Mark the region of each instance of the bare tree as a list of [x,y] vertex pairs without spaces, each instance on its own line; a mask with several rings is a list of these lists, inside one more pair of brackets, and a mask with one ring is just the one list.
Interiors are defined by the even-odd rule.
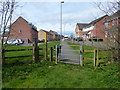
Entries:
[[119,20],[118,21],[117,24],[115,24],[110,27],[104,27],[104,32],[107,32],[107,36],[108,40],[113,40],[111,41],[115,43],[107,43],[107,46],[110,50],[112,54],[112,61],[114,61],[118,63],[119,63],[120,59],[119,51],[120,49],[120,26],[119,22],[120,18],[120,1],[115,0],[114,2],[98,2],[94,4],[102,11],[106,14],[109,15],[110,19],[113,15],[113,17],[117,17],[115,18]]
[[[4,48],[4,44],[2,43],[4,43],[4,39],[5,35],[7,29],[9,28],[9,31],[11,27],[11,23],[13,12],[15,8],[16,3],[15,0],[2,0],[4,1],[0,1],[0,21],[1,19],[0,24],[0,28],[1,40],[1,44],[0,42],[1,46],[1,50],[5,49]],[[3,51],[1,51],[2,53],[1,52],[2,56],[2,60],[4,56],[3,55]],[[10,33],[8,33],[7,37],[8,37]]]
[[113,1],[109,2],[111,1],[107,2],[96,2],[95,5],[103,12],[108,15],[110,15],[114,13],[118,10],[119,10],[120,6],[119,8],[120,2],[116,0]]

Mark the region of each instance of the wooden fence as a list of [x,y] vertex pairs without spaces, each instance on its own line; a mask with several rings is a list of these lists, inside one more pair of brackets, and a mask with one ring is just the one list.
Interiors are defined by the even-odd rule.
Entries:
[[[3,49],[2,51],[2,55],[3,63],[5,62],[5,59],[20,58],[25,57],[32,57],[33,62],[41,61],[40,60],[39,56],[44,56],[46,61],[48,58],[48,50],[51,50],[50,51],[50,62],[54,60],[53,59],[54,55],[56,59],[55,63],[57,64],[57,61],[58,57],[56,51],[57,53],[56,47],[54,50],[52,46],[50,49],[47,48],[47,43],[45,43],[45,48],[39,48],[37,44],[37,42],[33,42],[33,48],[31,49],[19,49],[11,50],[7,50]],[[32,54],[30,55],[19,56],[15,56],[9,57],[5,56],[5,52],[15,52],[16,51],[32,51]],[[39,50],[45,50],[45,55],[43,55],[39,54]],[[52,53],[55,52],[55,55]],[[57,45],[56,46],[57,48]]]
[[[39,58],[40,60],[39,56],[44,56],[46,61],[48,58],[48,51],[49,49],[50,51],[50,59],[49,59],[51,63],[53,60],[55,63],[56,65],[58,61],[58,51],[59,53],[58,49],[59,51],[58,46],[57,44],[54,49],[52,46],[50,49],[47,48],[47,43],[45,44],[45,48],[39,48],[37,44],[37,42],[33,42],[33,48],[31,49],[21,49],[11,50],[7,50],[3,49],[2,52],[2,57],[4,62],[4,59],[18,58],[27,57],[31,57],[32,56],[33,63],[34,62],[40,61]],[[98,49],[90,50],[84,50],[83,46],[81,44],[80,49],[80,65],[83,66],[84,65],[84,61],[87,60],[93,60],[94,66],[98,66],[99,65],[99,61],[104,59],[107,58],[112,58],[110,57],[99,57],[99,53],[101,50],[97,48]],[[15,52],[16,51],[32,51],[32,54],[31,55],[17,56],[11,57],[7,57],[5,56],[5,52]],[[84,52],[93,52],[94,54],[94,58],[88,58],[84,57]],[[39,50],[45,50],[45,55],[41,55],[39,54]],[[53,57],[55,57],[55,62],[53,59]],[[54,51],[55,54],[53,54]]]
[[[106,50],[101,50],[97,48],[93,50],[84,50],[83,46],[81,44],[80,49],[80,65],[83,66],[84,64],[84,60],[93,60],[94,66],[98,66],[99,65],[99,61],[100,61],[107,58],[112,58],[110,57],[99,57],[99,52],[102,51],[108,51]],[[93,52],[94,54],[94,58],[85,58],[84,56],[84,52]]]
[[[50,50],[50,62],[54,61],[53,57],[55,57],[55,64],[57,64],[58,60],[58,45],[55,45],[55,48],[51,47],[51,48],[47,50]],[[54,53],[56,54],[53,54]]]
[[[32,55],[33,58],[33,60],[32,58],[33,62],[37,62],[39,60],[39,56],[43,56],[45,55],[40,55],[39,52],[39,50],[43,50],[43,48],[39,48],[37,44],[37,42],[33,42],[33,48],[31,49],[21,49],[11,50],[7,50],[3,49],[2,52],[2,58],[4,62],[5,60],[5,59],[18,58],[27,57],[31,57]],[[15,52],[16,51],[32,51],[32,54],[31,55],[17,56],[11,57],[7,57],[5,56],[5,52]]]

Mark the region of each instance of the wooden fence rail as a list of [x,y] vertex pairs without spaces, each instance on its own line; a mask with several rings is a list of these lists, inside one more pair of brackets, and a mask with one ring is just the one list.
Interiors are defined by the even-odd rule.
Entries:
[[3,57],[6,59],[17,58],[25,57],[29,57],[33,55],[24,55],[26,56],[21,56],[9,57]]
[[[29,57],[33,57],[33,62],[35,62],[39,60],[39,56],[43,56],[45,55],[40,55],[39,52],[39,50],[45,50],[43,48],[39,48],[37,44],[37,42],[33,42],[33,48],[31,49],[19,49],[11,50],[7,50],[3,49],[2,52],[3,50],[3,57],[4,55],[3,59],[7,59],[16,58]],[[19,56],[7,57],[5,56],[5,52],[14,52],[15,51],[32,51],[34,53],[31,55],[27,55]]]
[[3,50],[6,52],[17,51],[30,51],[31,50],[32,51],[34,49],[18,49],[14,50]]
[[[14,50],[3,50],[6,52],[17,51],[32,51],[34,49],[18,49]],[[45,50],[43,48],[39,48],[39,50]]]
[[94,50],[84,50],[84,52],[94,52]]
[[[99,52],[102,51],[109,51],[107,50],[100,50],[97,48],[93,50],[84,50],[83,46],[81,44],[80,49],[80,65],[83,66],[84,64],[84,60],[93,60],[93,64],[94,62],[93,66],[98,66],[99,65],[99,61],[100,61],[107,58],[112,58],[110,57],[99,57]],[[93,52],[94,54],[94,58],[90,58],[84,57],[84,52]]]

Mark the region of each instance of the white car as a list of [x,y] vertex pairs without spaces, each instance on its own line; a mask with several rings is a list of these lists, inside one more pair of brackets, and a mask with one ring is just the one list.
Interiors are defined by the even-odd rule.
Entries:
[[19,45],[24,43],[24,41],[20,39],[12,39],[8,40],[5,44],[10,45]]

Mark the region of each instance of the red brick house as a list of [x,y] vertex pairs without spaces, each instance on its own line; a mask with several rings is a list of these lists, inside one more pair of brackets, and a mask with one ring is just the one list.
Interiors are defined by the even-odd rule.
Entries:
[[50,30],[49,33],[51,33],[53,36],[53,38],[51,39],[56,40],[60,40],[60,36],[57,32]]
[[112,26],[120,24],[120,17],[119,13],[120,15],[120,10],[117,11],[117,12],[107,18],[104,22],[105,27],[112,27]]
[[107,18],[103,23],[104,23],[104,28],[105,26],[104,30],[105,28],[105,37],[107,40],[108,41],[115,41],[115,39],[118,35],[119,34],[120,34],[120,33],[118,33],[119,32],[115,29],[118,29],[118,24],[120,28],[120,10],[117,11],[117,12]]
[[[88,24],[85,24],[83,27],[82,24],[78,26],[80,27],[80,26],[83,28],[80,28],[78,34],[79,32],[79,35],[83,37],[85,41],[86,40],[87,40],[93,37],[98,38],[104,38],[105,37],[105,33],[103,27],[104,29],[104,26],[103,21],[108,18],[108,15],[105,15],[93,21]],[[77,26],[76,29],[77,31]],[[76,35],[77,35],[77,34],[76,33]]]
[[26,42],[31,42],[39,40],[38,39],[38,33],[37,28],[33,25],[31,24],[22,17],[20,16],[11,26],[10,30],[10,34],[9,39],[14,39],[18,38],[24,40]]
[[91,30],[91,37],[103,38],[104,40],[105,36],[104,27],[103,21],[104,23],[104,20],[108,18],[108,15],[106,15],[104,16],[99,18],[92,22],[91,22],[94,26],[93,30]]

